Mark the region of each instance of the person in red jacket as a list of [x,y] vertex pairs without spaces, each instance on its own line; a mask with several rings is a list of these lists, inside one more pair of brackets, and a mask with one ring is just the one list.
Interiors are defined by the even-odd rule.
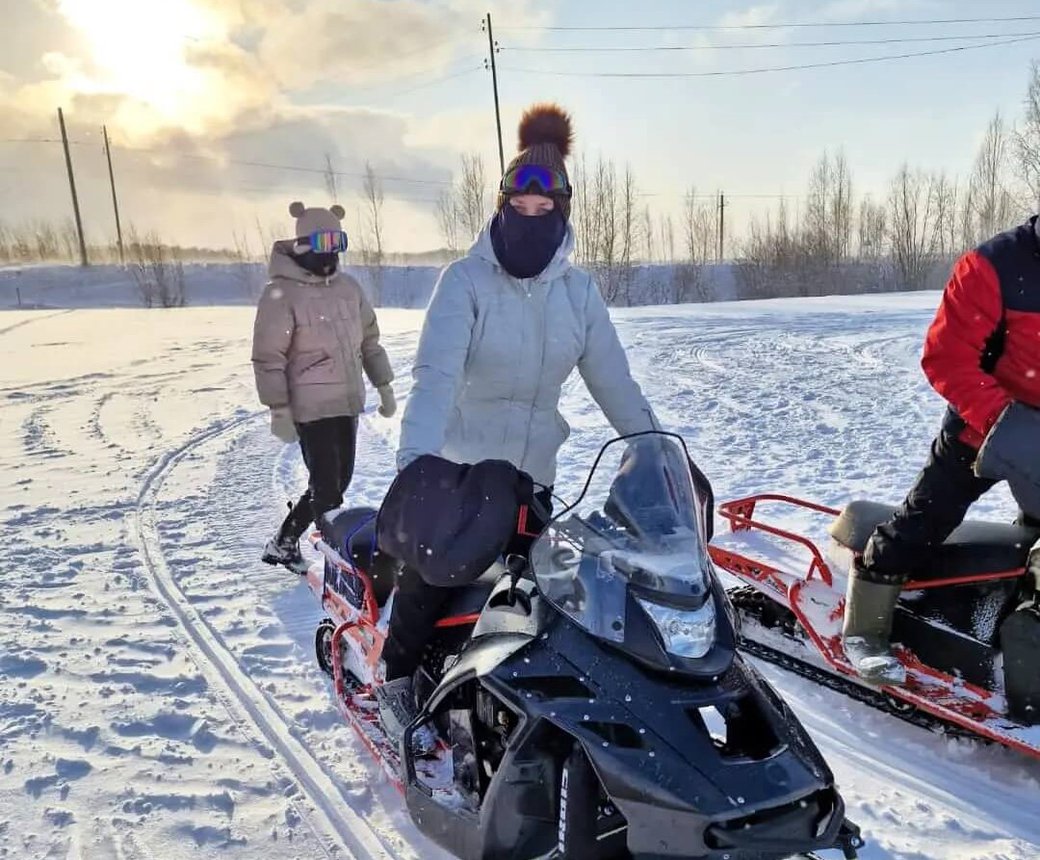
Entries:
[[893,614],[903,584],[910,578],[928,578],[932,547],[941,544],[963,520],[971,504],[1000,481],[1007,480],[1021,510],[1020,521],[1040,526],[1040,227],[1035,216],[1024,225],[995,237],[958,259],[926,338],[921,366],[930,383],[949,405],[939,436],[933,441],[930,458],[893,519],[877,528],[850,573],[842,640],[847,658],[862,678],[875,683],[898,684],[905,680],[905,668],[889,651]]

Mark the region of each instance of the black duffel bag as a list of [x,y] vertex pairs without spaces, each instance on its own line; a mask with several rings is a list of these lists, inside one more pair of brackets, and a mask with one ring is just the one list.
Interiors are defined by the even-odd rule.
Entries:
[[384,499],[377,521],[377,538],[379,549],[419,573],[427,584],[443,587],[463,586],[477,580],[504,551],[516,533],[521,506],[529,504],[534,496],[532,479],[507,461],[490,460],[471,465],[457,464],[433,455],[423,455],[399,473]]

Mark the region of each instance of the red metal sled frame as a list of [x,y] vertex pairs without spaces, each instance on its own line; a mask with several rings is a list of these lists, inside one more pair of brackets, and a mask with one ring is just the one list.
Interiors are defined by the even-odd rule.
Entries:
[[[781,570],[765,563],[721,547],[709,546],[710,557],[720,567],[741,578],[767,585],[784,601],[830,668],[837,673],[854,679],[857,675],[844,659],[839,637],[823,638],[799,606],[798,599],[806,584],[816,575],[827,586],[834,585],[831,572],[818,547],[807,537],[754,519],[757,505],[762,502],[776,502],[835,517],[841,514],[839,510],[791,496],[778,494],[758,494],[721,504],[718,513],[730,523],[731,531],[758,530],[799,545],[810,552],[811,562],[804,578],[789,585]],[[985,738],[997,742],[1033,757],[1040,757],[1036,748],[990,729],[983,720],[1007,717],[986,703],[994,692],[962,681],[925,665],[906,649],[901,649],[900,658],[910,674],[907,687],[884,686],[880,688],[884,693]],[[1024,567],[1014,570],[979,575],[922,581],[910,581],[904,587],[907,591],[1016,578],[1024,574]],[[935,692],[939,689],[963,691],[963,695],[952,702]],[[915,676],[924,676],[925,682],[916,680]],[[844,613],[842,601],[836,605]]]
[[[320,584],[320,606],[336,623],[331,642],[333,685],[337,708],[371,754],[381,765],[389,780],[400,793],[405,793],[397,758],[389,761],[387,753],[378,749],[364,728],[377,720],[351,704],[352,695],[369,695],[372,687],[364,686],[354,694],[348,693],[341,655],[344,635],[367,636],[371,640],[364,642],[366,659],[372,666],[379,660],[386,637],[378,627],[379,608],[372,579],[366,571],[359,566],[340,560],[335,563],[340,570],[357,576],[361,580],[363,591],[362,606],[359,610],[330,588],[323,572],[318,583],[319,576],[308,570],[307,577],[313,591]],[[479,612],[445,617],[436,622],[437,629],[471,626],[479,619]],[[309,537],[310,543],[316,547],[325,540],[319,532],[314,532]],[[329,557],[322,553],[323,562]]]

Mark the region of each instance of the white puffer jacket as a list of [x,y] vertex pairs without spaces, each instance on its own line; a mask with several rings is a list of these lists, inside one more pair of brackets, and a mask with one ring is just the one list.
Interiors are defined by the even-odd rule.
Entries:
[[657,428],[657,422],[631,371],[604,301],[590,274],[570,264],[574,241],[572,228],[547,268],[534,279],[516,279],[503,270],[496,258],[487,225],[466,257],[447,266],[441,274],[428,308],[413,371],[415,382],[404,413],[397,463],[399,470],[423,454],[436,454],[459,463],[473,463],[488,459],[505,459],[529,474],[538,483],[551,486],[555,479],[557,453],[571,431],[558,409],[562,385],[577,367],[589,390],[619,436]]

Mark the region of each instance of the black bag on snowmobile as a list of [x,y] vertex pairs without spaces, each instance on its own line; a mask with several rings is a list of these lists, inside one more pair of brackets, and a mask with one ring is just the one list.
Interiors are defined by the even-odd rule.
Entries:
[[533,483],[531,478],[506,461],[490,460],[473,465],[457,464],[433,455],[424,455],[413,462],[397,476],[382,504],[377,523],[378,549],[418,572],[427,584],[443,587],[464,586],[478,579],[500,556],[516,533],[521,507],[533,499]]
[[1005,693],[1010,717],[1023,725],[1032,726],[1040,723],[1040,671],[1037,664],[1040,659],[1040,607],[1035,604],[1016,610],[1002,624],[1000,634],[1004,663]]

